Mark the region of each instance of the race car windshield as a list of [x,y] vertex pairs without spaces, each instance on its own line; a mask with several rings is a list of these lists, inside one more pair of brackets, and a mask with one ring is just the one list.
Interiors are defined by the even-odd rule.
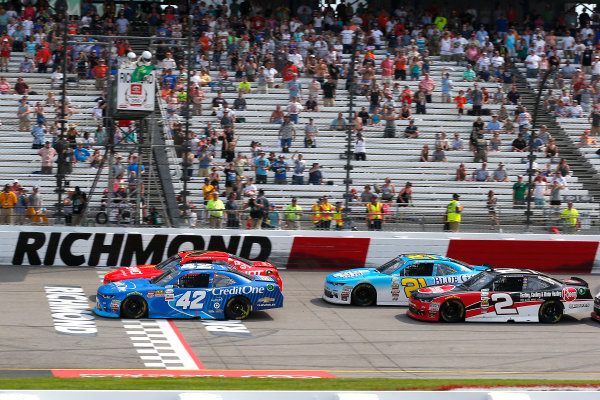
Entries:
[[169,270],[174,266],[178,264],[181,260],[181,257],[178,255],[174,255],[165,260],[158,264],[157,264],[155,268],[161,271],[165,271]]
[[230,258],[231,258],[238,261],[242,262],[248,265],[253,265],[253,262],[249,260],[242,257],[236,255],[230,254]]
[[150,282],[157,285],[164,286],[177,276],[180,272],[179,270],[173,267],[170,269],[165,271],[160,275],[151,279]]
[[404,260],[397,258],[395,258],[391,260],[376,268],[377,271],[383,274],[390,275],[396,271],[400,268],[405,264]]
[[485,271],[474,276],[459,286],[460,288],[468,290],[477,291],[482,289],[489,285],[491,281],[495,278],[496,275]]

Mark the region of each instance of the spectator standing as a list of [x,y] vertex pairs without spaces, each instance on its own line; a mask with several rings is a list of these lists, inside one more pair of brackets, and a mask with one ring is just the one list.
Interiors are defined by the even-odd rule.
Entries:
[[458,232],[460,227],[461,218],[461,214],[464,207],[460,205],[459,200],[460,196],[458,194],[454,194],[453,199],[447,206],[446,218],[447,226],[448,230],[452,232]]
[[600,135],[600,105],[594,103],[593,110],[588,117],[588,121],[591,125],[591,135]]
[[30,116],[31,110],[26,98],[25,97],[20,100],[20,104],[17,111],[17,116],[19,119],[19,130],[22,132],[26,132],[31,130],[30,123]]
[[265,158],[265,152],[261,151],[258,157],[254,162],[255,172],[255,180],[257,184],[267,184],[267,172],[270,166],[269,160]]
[[453,87],[453,82],[450,78],[450,73],[442,71],[443,76],[442,81],[442,102],[445,103],[451,103],[451,96]]
[[579,227],[579,214],[577,210],[573,206],[573,202],[568,202],[567,208],[561,213],[561,217],[566,227],[568,233],[574,233],[578,231]]
[[382,230],[383,214],[383,205],[378,201],[378,197],[375,193],[371,197],[371,201],[366,205],[368,230]]
[[274,172],[274,184],[287,185],[287,172],[290,168],[288,163],[285,160],[285,155],[279,155],[278,160],[272,164],[271,168]]
[[87,204],[87,196],[85,192],[81,190],[79,186],[76,186],[74,192],[71,197],[71,201],[73,212],[72,223],[76,226],[80,224],[85,208]]
[[239,209],[237,201],[237,194],[238,193],[234,192],[229,193],[227,202],[225,203],[226,223],[226,227],[231,228],[239,228],[240,226]]
[[454,99],[454,103],[455,101],[457,108],[459,118],[460,117],[464,114],[464,106],[467,102],[467,98],[464,94],[464,90],[460,90],[458,95]]
[[278,139],[280,139],[280,143],[282,148],[282,153],[288,153],[293,141],[296,137],[296,133],[295,124],[291,120],[290,115],[284,115],[284,121],[281,126],[278,133]]
[[221,229],[222,227],[224,213],[225,207],[224,203],[218,198],[219,196],[218,192],[214,192],[212,195],[212,199],[208,201],[206,205],[206,209],[209,214],[209,224],[211,228],[216,229]]
[[526,195],[527,189],[527,184],[523,182],[523,176],[519,174],[518,180],[513,186],[513,208],[523,208],[525,204]]
[[488,210],[490,230],[494,230],[495,226],[499,226],[499,223],[497,213],[497,199],[493,190],[489,190],[486,205]]
[[291,158],[293,166],[292,184],[299,185],[304,185],[304,171],[306,167],[306,163],[303,159],[303,155],[298,153],[298,151],[295,151]]
[[323,196],[319,204],[320,228],[323,229],[328,230],[331,228],[331,224],[333,217],[335,207],[328,201],[328,196]]
[[41,158],[41,174],[52,174],[53,165],[54,159],[57,155],[56,150],[50,146],[50,141],[46,141],[44,147],[39,150],[38,154]]
[[538,171],[537,175],[533,181],[534,187],[533,195],[534,201],[535,206],[545,206],[545,197],[548,192],[548,185],[547,178],[542,175],[541,171]]
[[323,95],[323,103],[324,107],[331,107],[335,106],[335,100],[334,100],[336,93],[336,86],[331,77],[329,77],[326,82],[322,85]]
[[364,137],[363,137],[362,133],[358,132],[356,136],[355,143],[354,153],[354,157],[356,161],[363,160],[361,161],[366,161],[366,146]]
[[473,105],[472,107],[472,111],[473,115],[479,116],[483,113],[482,112],[483,92],[479,89],[479,87],[477,83],[475,83],[473,89],[471,93],[471,100]]
[[108,68],[105,64],[103,59],[99,59],[98,63],[92,70],[92,75],[95,79],[95,86],[96,90],[102,90],[106,82],[108,74]]
[[305,125],[304,130],[305,135],[304,140],[304,148],[316,148],[316,137],[319,133],[318,127],[314,123],[314,119],[311,117],[308,124]]
[[17,203],[17,197],[15,193],[10,190],[10,185],[6,184],[3,191],[0,194],[0,224],[4,224],[13,225],[13,214],[14,208]]
[[46,129],[44,124],[42,123],[44,122],[39,122],[32,128],[31,133],[33,139],[32,142],[32,149],[40,149],[44,146],[45,140]]
[[8,39],[4,38],[1,45],[0,46],[0,71],[8,72],[8,69],[11,55],[12,47]]
[[292,230],[296,230],[300,229],[300,219],[303,214],[302,209],[297,203],[297,198],[292,196],[291,203],[285,209],[284,215],[287,223],[287,228]]

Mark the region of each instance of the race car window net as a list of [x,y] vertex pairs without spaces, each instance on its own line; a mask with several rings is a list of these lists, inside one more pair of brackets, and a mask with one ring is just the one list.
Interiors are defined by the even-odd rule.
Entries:
[[400,268],[405,264],[405,261],[397,258],[395,258],[391,260],[376,268],[377,271],[384,274],[389,275],[390,275],[396,271]]
[[552,286],[556,285],[557,282],[555,282],[547,278],[543,277],[539,277],[529,276],[527,280],[527,290],[531,291],[535,291],[544,290]]
[[210,274],[206,273],[190,273],[179,278],[176,286],[179,288],[205,288],[209,287],[209,278]]
[[459,272],[457,269],[452,266],[442,263],[438,263],[437,265],[436,272],[436,276],[443,276],[455,274]]
[[167,284],[178,275],[180,271],[179,272],[176,268],[172,268],[168,270],[167,270],[160,275],[151,279],[150,282],[157,285],[164,286]]
[[157,264],[155,268],[162,271],[170,270],[171,268],[172,267],[176,265],[181,261],[181,257],[178,255],[174,255],[163,261],[161,263]]
[[493,291],[498,292],[521,292],[523,289],[523,276],[500,276],[494,281],[493,286]]
[[402,272],[402,276],[412,277],[427,276],[432,276],[433,272],[433,268],[434,264],[430,262],[425,263],[420,261],[419,263],[415,263],[406,267]]
[[222,274],[216,273],[213,282],[213,287],[221,287],[228,286],[236,284],[236,281],[229,277]]
[[459,286],[464,289],[469,290],[477,291],[487,287],[497,274],[490,273],[485,271],[476,275],[470,279]]

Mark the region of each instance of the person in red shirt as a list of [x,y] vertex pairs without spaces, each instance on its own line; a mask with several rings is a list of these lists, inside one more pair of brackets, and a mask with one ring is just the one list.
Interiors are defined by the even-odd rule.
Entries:
[[283,81],[285,82],[289,81],[293,79],[294,79],[295,74],[297,77],[298,72],[297,68],[293,63],[292,61],[288,61],[286,66],[284,67],[283,74]]
[[406,67],[407,59],[403,52],[399,52],[395,58],[394,63],[394,76],[396,80],[400,79],[404,81],[405,79],[406,81]]
[[8,67],[10,59],[12,47],[9,40],[5,38],[3,38],[0,47],[0,71],[3,71],[8,72]]
[[412,103],[413,94],[409,87],[405,85],[405,89],[401,92],[401,101],[402,105],[406,104],[410,106]]
[[464,90],[459,90],[459,95],[454,98],[454,102],[456,103],[459,117],[463,115],[464,111],[464,106],[467,102],[467,100],[465,96],[464,95]]
[[382,83],[386,84],[387,83],[390,87],[392,84],[392,79],[394,72],[394,62],[390,57],[390,53],[386,53],[386,57],[381,63],[380,68],[381,66]]
[[35,58],[36,63],[37,61],[38,69],[38,73],[46,73],[47,71],[47,64],[50,59],[51,55],[50,52],[47,47],[41,47],[37,52]]

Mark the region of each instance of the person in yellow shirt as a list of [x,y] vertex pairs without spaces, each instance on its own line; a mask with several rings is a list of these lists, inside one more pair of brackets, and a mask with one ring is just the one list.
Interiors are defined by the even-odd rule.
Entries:
[[367,207],[367,224],[369,230],[382,230],[383,209],[383,205],[378,201],[378,195],[372,195],[371,202],[367,204],[366,209]]
[[14,192],[10,191],[10,185],[6,184],[2,192],[0,192],[0,224],[7,224],[11,225],[13,222],[13,214],[14,208],[17,202],[17,198]]
[[320,208],[321,198],[317,199],[315,204],[312,207],[312,211],[311,218],[313,225],[314,229],[321,229],[321,219]]
[[460,197],[458,194],[453,194],[453,200],[447,205],[446,221],[448,225],[448,230],[452,232],[458,232],[459,230],[461,219],[461,213],[463,208],[458,201]]
[[206,221],[208,218],[207,203],[212,199],[212,195],[216,192],[216,188],[212,185],[211,186],[209,178],[204,179],[204,184],[202,188],[202,190],[204,201],[205,210],[203,215],[202,218]]
[[334,211],[333,218],[335,222],[335,229],[338,230],[342,230],[344,226],[343,213],[344,215],[344,209],[342,206],[342,202],[336,202],[336,206]]
[[568,207],[561,213],[561,217],[567,229],[567,233],[574,233],[578,231],[579,225],[579,214],[577,210],[573,206],[573,202],[568,202]]
[[222,227],[224,213],[225,207],[224,203],[218,198],[219,194],[215,191],[212,195],[212,199],[207,202],[206,209],[209,214],[209,227],[216,229],[221,229]]
[[319,205],[320,216],[321,220],[321,229],[329,230],[331,226],[331,222],[333,217],[334,206],[328,202],[328,196],[323,196]]
[[291,204],[286,207],[285,212],[285,217],[287,224],[288,229],[296,230],[300,229],[300,219],[302,215],[302,208],[297,203],[297,198],[293,197],[291,200]]
[[248,81],[248,77],[244,76],[242,82],[238,85],[238,89],[239,93],[246,94],[251,92],[251,85]]

